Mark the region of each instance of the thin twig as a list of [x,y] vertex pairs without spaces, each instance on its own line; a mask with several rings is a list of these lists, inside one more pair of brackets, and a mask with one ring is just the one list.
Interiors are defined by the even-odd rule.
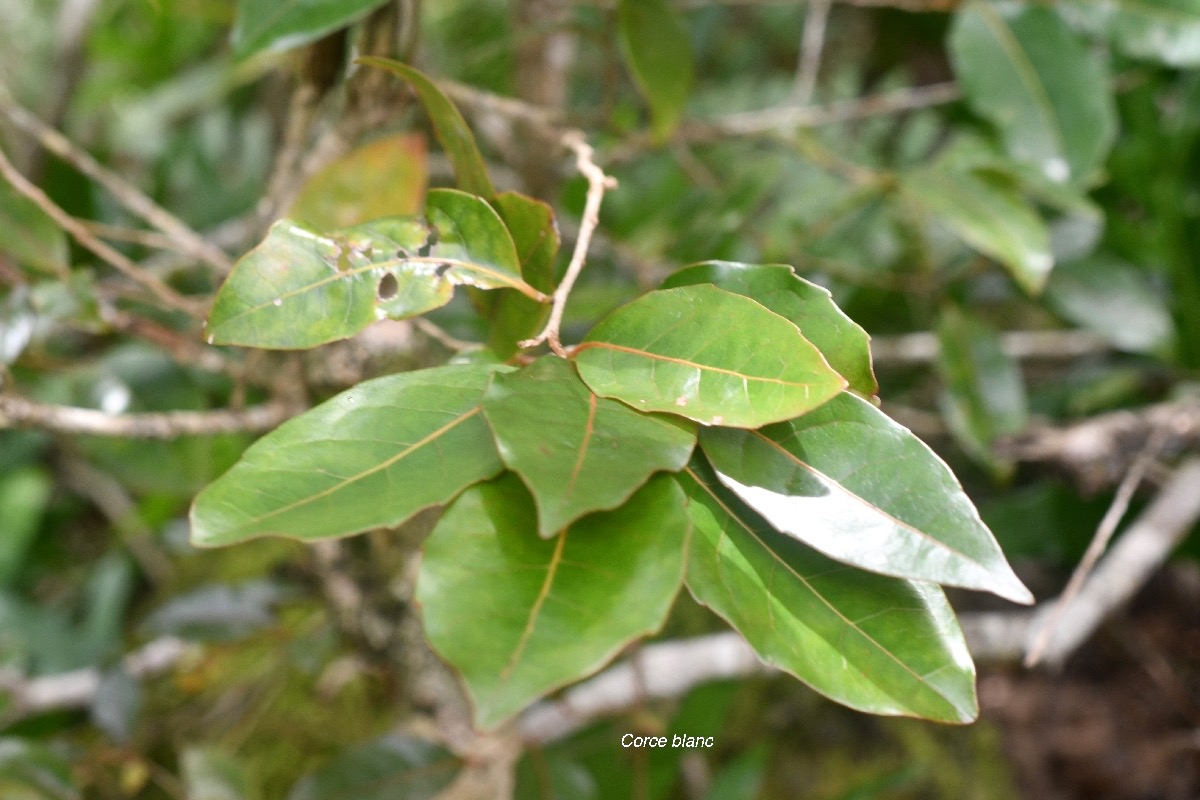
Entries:
[[143,230],[105,223],[93,220],[79,219],[78,221],[98,237],[114,241],[119,241],[131,243],[158,250],[176,251],[177,247],[175,241],[167,235],[159,232]]
[[814,93],[824,47],[827,22],[832,0],[809,0],[803,28],[801,48],[793,90],[792,101],[796,104],[802,106],[810,102]]
[[908,88],[891,92],[825,104],[798,107],[790,105],[727,115],[707,122],[710,126],[725,135],[745,135],[772,132],[777,130],[816,127],[871,117],[926,108],[956,101],[961,97],[961,91],[956,83],[941,83]]
[[[1103,337],[1086,331],[1068,330],[1050,330],[1046,331],[1014,331],[1001,334],[1001,345],[1006,355],[1019,360],[1065,360],[1111,351],[1113,346]],[[896,366],[925,364],[936,360],[941,349],[936,334],[926,332],[872,338],[871,346],[873,362],[878,365]]]
[[150,291],[167,307],[181,311],[196,319],[204,319],[204,312],[197,303],[183,296],[157,278],[145,272],[135,263],[121,253],[94,236],[87,227],[51,200],[48,195],[17,171],[2,150],[0,150],[0,174],[14,189],[37,205],[80,244],[111,265],[127,277]]
[[36,139],[41,145],[105,187],[120,204],[171,238],[173,248],[211,266],[223,275],[231,269],[231,262],[228,256],[175,216],[156,203],[139,189],[99,163],[88,153],[58,131],[42,122],[36,115],[19,105],[4,88],[0,86],[0,112],[17,127]]
[[459,352],[480,347],[480,343],[459,339],[450,334],[439,326],[424,317],[415,317],[410,320],[414,327],[426,336],[452,351]]
[[0,394],[0,428],[34,428],[63,433],[141,439],[173,439],[183,436],[203,436],[242,432],[255,433],[270,430],[297,413],[298,409],[288,404],[277,402],[233,410],[150,412],[115,415],[92,409],[38,403],[17,396]]
[[1127,509],[1134,493],[1144,477],[1147,470],[1166,442],[1168,431],[1164,429],[1156,429],[1120,484],[1083,557],[1071,576],[1049,616],[1041,626],[1027,651],[1023,664],[1027,667],[1035,666],[1041,659],[1047,645],[1060,623],[1064,613],[1073,601],[1108,545]]
[[592,235],[599,223],[599,212],[605,191],[618,187],[615,178],[607,175],[592,159],[594,152],[580,131],[570,131],[561,138],[561,144],[576,153],[576,167],[585,176],[589,185],[579,231],[574,250],[564,278],[552,297],[553,305],[549,319],[543,331],[535,337],[520,343],[521,348],[532,347],[546,341],[554,353],[565,358],[567,354],[560,341],[560,328],[566,304],[574,284],[584,265]]

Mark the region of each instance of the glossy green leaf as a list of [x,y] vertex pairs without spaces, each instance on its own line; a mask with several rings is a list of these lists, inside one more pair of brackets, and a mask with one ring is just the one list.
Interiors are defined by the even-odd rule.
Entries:
[[500,217],[485,201],[457,190],[440,189],[429,191],[425,220],[411,217],[384,218],[322,236],[285,219],[273,225],[265,241],[240,260],[218,294],[206,328],[210,343],[287,349],[308,348],[356,334],[377,319],[400,319],[424,313],[448,303],[457,284],[487,289],[513,288],[537,298],[542,295],[522,280],[516,248]]
[[974,688],[974,667],[951,607],[937,586],[862,572],[836,562],[775,531],[722,486],[701,458],[676,477],[687,494],[694,528],[686,584],[695,598],[719,614],[744,636],[764,662],[788,672],[831,699],[861,711],[880,714],[916,716],[959,724],[973,720],[978,712]]
[[9,256],[19,264],[53,274],[58,274],[69,266],[69,249],[65,232],[33,202],[18,193],[4,180],[0,177],[0,254]]
[[235,55],[240,59],[264,51],[291,49],[316,40],[364,16],[373,9],[384,4],[385,0],[237,0],[235,17],[231,39]]
[[750,299],[707,284],[654,291],[613,312],[595,327],[573,353],[582,378],[597,395],[618,399],[640,410],[676,413],[705,424],[752,428],[801,415],[835,396],[846,384],[794,324]]
[[417,134],[397,134],[373,140],[330,163],[307,181],[285,215],[317,230],[344,228],[383,217],[419,214],[423,207],[427,178],[425,137]]
[[638,88],[650,107],[652,115],[652,127],[656,137],[662,142],[671,136],[681,119],[695,77],[690,39],[687,29],[666,0],[620,0],[618,7],[619,40],[622,53]]
[[409,736],[394,734],[349,749],[302,779],[287,796],[287,800],[429,800],[436,797],[449,785],[461,767],[461,761],[447,750],[430,742]]
[[210,747],[189,747],[183,751],[180,758],[183,782],[188,800],[253,800],[260,795],[251,782],[243,763],[225,751]]
[[789,265],[753,265],[721,261],[709,261],[686,267],[669,276],[663,284],[663,289],[702,283],[711,283],[723,289],[750,297],[796,325],[804,336],[820,350],[830,365],[849,381],[849,388],[865,396],[873,396],[878,388],[873,371],[869,344],[870,336],[836,305],[829,291],[796,275]]
[[865,400],[845,393],[800,418],[754,431],[714,428],[703,430],[700,443],[722,482],[776,529],[841,562],[882,574],[991,592],[1015,602],[1030,603],[1033,597],[1011,570],[993,536],[945,463],[926,445]]
[[629,642],[660,629],[682,580],[690,525],[682,492],[668,476],[655,476],[621,508],[584,517],[550,541],[538,537],[535,504],[515,475],[509,474],[464,492],[445,512],[426,544],[416,591],[428,640],[444,659],[460,672],[474,704],[476,723],[484,727],[496,726],[545,693],[593,673],[619,653]]
[[1000,437],[1017,433],[1025,426],[1028,414],[1024,385],[1018,364],[1004,352],[998,334],[991,327],[967,316],[957,308],[949,307],[942,312],[937,329],[940,351],[937,367],[943,381],[942,411],[951,433],[969,455],[998,474],[1005,474],[1010,467],[993,453],[992,444]]
[[1166,355],[1173,350],[1175,329],[1166,298],[1154,288],[1150,274],[1110,257],[1103,256],[1070,262],[1057,268],[1052,276],[1046,292],[1046,302],[1065,318],[1106,338],[1119,348],[1132,352]]
[[901,185],[902,195],[946,226],[967,244],[1002,263],[1021,287],[1034,295],[1042,290],[1054,263],[1048,230],[1033,208],[1012,188],[973,173],[948,171],[933,166],[911,171],[903,176]]
[[358,59],[358,63],[387,70],[409,83],[417,94],[430,118],[436,135],[452,165],[460,189],[471,194],[490,200],[496,193],[487,171],[485,163],[469,127],[455,105],[427,75],[404,63],[380,57],[365,56]]
[[419,510],[446,502],[467,486],[496,475],[503,467],[479,406],[493,368],[482,366],[453,366],[392,375],[364,382],[279,427],[249,448],[237,465],[198,495],[191,510],[192,542],[201,546],[226,545],[265,535],[280,535],[309,540],[343,536],[376,528],[397,526]]
[[[504,192],[495,197],[493,204],[512,236],[517,249],[523,278],[530,286],[550,295],[554,290],[555,261],[560,245],[560,237],[553,210],[545,203],[515,192]],[[533,336],[542,329],[550,310],[549,304],[538,302],[517,291],[505,289],[495,293],[487,310],[489,348],[501,358],[507,358],[516,352],[518,343]]]
[[696,440],[696,426],[690,422],[666,415],[640,413],[617,401],[596,397],[579,378],[573,365],[565,359],[548,356],[519,371],[495,376],[483,402],[484,414],[493,431],[502,460],[523,479],[537,504],[539,535],[550,537],[587,512],[613,509],[627,500],[656,471],[677,471],[687,463]]
[[966,98],[974,110],[995,125],[1014,158],[1034,164],[1056,182],[1087,180],[1104,161],[1116,135],[1116,116],[1105,69],[1055,11],[1042,5],[1003,5],[977,0],[965,6],[957,13],[950,39],[950,54]]
[[1079,21],[1092,32],[1106,34],[1119,49],[1130,56],[1159,62],[1175,67],[1200,67],[1200,0],[1063,0],[1061,7],[1062,13],[1073,21]]

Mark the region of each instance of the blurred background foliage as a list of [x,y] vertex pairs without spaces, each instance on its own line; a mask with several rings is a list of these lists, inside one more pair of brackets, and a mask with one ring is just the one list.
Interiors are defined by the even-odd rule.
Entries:
[[[594,252],[569,308],[567,340],[680,265],[706,259],[788,263],[824,286],[878,340],[920,332],[941,342],[934,359],[877,359],[884,408],[934,445],[960,475],[1007,552],[1045,595],[1077,560],[1112,495],[1103,485],[1086,494],[1052,468],[1022,467],[1002,445],[1034,423],[1063,422],[1194,394],[1200,365],[1200,6],[1187,1],[1148,3],[1172,15],[1156,40],[1116,2],[1108,18],[1084,4],[833,3],[812,97],[798,97],[797,62],[807,6],[789,2],[675,3],[696,76],[679,124],[666,138],[623,62],[614,3],[442,0],[423,3],[412,58],[429,74],[482,90],[552,104],[585,131],[620,188],[607,196]],[[449,755],[402,732],[404,691],[384,658],[345,631],[305,547],[276,539],[208,552],[188,545],[186,511],[194,492],[225,470],[254,437],[244,433],[150,441],[0,429],[0,687],[70,673],[101,682],[82,704],[30,709],[0,689],[0,795],[6,798],[189,798],[205,800],[427,797],[443,787],[456,766]],[[11,96],[235,256],[262,231],[258,214],[288,122],[290,88],[304,51],[270,49],[271,31],[243,30],[237,58],[229,38],[239,12],[245,29],[263,4],[217,0],[5,0],[0,11],[0,80]],[[675,704],[656,704],[525,755],[518,770],[518,797],[1010,798],[1027,791],[996,719],[959,731],[911,721],[869,719],[835,707],[788,680],[764,678],[702,687]],[[0,182],[0,385],[42,402],[121,412],[218,409],[263,397],[263,388],[191,363],[178,341],[200,342],[184,321],[131,297],[104,267],[8,186]],[[296,207],[311,217],[417,205],[425,187],[451,181],[414,104],[386,101],[366,137],[392,143],[322,179]],[[558,208],[566,237],[572,240],[586,186],[515,122],[464,102],[500,186],[534,190]],[[0,119],[0,145],[58,204],[102,233],[138,229],[138,220],[94,182]],[[116,246],[187,293],[210,293],[217,277],[141,236]],[[993,29],[997,19],[1011,23],[1053,101],[1031,111]],[[627,730],[717,736],[713,751],[622,751],[613,744]],[[163,636],[192,642],[168,670],[139,673],[121,656]],[[377,565],[369,591],[388,593],[404,570],[392,562],[385,534],[352,541],[351,550]],[[567,41],[562,68],[532,85],[524,71],[530,48],[555,35]],[[469,303],[456,301],[432,319],[461,339],[487,338]],[[999,332],[1047,332],[1047,357],[1019,364]],[[315,398],[342,386],[333,349],[306,364]],[[710,631],[708,612],[683,601],[667,634]],[[445,359],[433,340],[376,371]],[[143,317],[158,335],[113,323],[116,313]],[[1054,351],[1057,335],[1083,333],[1086,347]],[[320,112],[333,120],[347,102],[335,95]],[[247,372],[275,363],[231,354]],[[353,22],[380,3],[346,3]],[[896,98],[892,112],[862,99]]]

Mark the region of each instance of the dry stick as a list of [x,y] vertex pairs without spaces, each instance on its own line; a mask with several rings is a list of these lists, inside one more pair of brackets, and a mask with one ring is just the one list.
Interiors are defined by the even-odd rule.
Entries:
[[184,436],[196,436],[243,432],[262,432],[272,429],[299,411],[293,406],[279,401],[237,410],[181,411],[112,415],[97,410],[77,407],[41,404],[18,396],[0,394],[0,428],[34,428],[69,434],[79,434],[140,439],[172,439]]
[[1027,651],[1024,661],[1024,667],[1033,667],[1039,662],[1050,639],[1060,623],[1063,615],[1080,590],[1113,536],[1147,470],[1166,442],[1167,432],[1164,428],[1154,432],[1120,484],[1083,557],[1074,571],[1051,612],[1039,629]]
[[1127,530],[1085,583],[1068,609],[1064,612],[1056,634],[1043,651],[1042,660],[1050,664],[1059,665],[1086,640],[1110,612],[1130,599],[1159,567],[1200,518],[1200,458],[1192,458],[1180,465],[1150,505]]
[[561,138],[561,143],[575,153],[577,170],[587,178],[589,186],[579,232],[571,259],[562,282],[556,290],[552,299],[553,305],[547,325],[538,336],[520,343],[520,348],[528,348],[547,341],[551,350],[561,357],[568,356],[560,341],[560,326],[567,301],[574,284],[584,265],[591,238],[599,222],[599,210],[606,190],[616,188],[617,182],[593,162],[593,148],[587,144],[582,133],[578,131],[569,131]]
[[816,86],[825,39],[826,29],[831,0],[809,0],[803,29],[800,58],[798,63],[792,98],[795,104],[802,106],[810,102]]
[[56,204],[38,187],[33,184],[14,168],[4,152],[0,149],[0,174],[13,188],[36,204],[61,227],[69,233],[77,242],[114,267],[129,278],[150,291],[167,307],[181,311],[196,319],[204,319],[204,314],[199,305],[180,294],[157,278],[147,273],[131,260],[94,236],[87,227]]
[[140,190],[96,161],[91,155],[73,143],[58,131],[42,122],[38,117],[15,102],[6,90],[0,87],[0,112],[17,127],[36,139],[41,145],[105,187],[122,206],[137,215],[169,237],[174,249],[208,264],[223,274],[230,270],[231,264],[228,256],[175,216],[160,206]]

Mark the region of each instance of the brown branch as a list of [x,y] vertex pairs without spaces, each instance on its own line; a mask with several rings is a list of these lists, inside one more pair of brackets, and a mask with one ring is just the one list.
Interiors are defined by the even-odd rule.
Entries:
[[48,195],[18,172],[1,149],[0,151],[0,174],[14,189],[37,205],[80,244],[111,265],[127,277],[154,294],[166,307],[181,311],[198,320],[202,320],[206,314],[199,304],[183,296],[156,277],[147,273],[131,260],[94,236],[86,226],[51,200]]
[[42,404],[17,396],[0,394],[0,428],[36,428],[60,433],[143,439],[172,439],[184,436],[206,436],[240,432],[257,433],[272,429],[298,412],[294,406],[278,402],[234,410],[152,412],[114,415],[87,408]]
[[0,112],[18,128],[34,138],[45,148],[69,163],[81,172],[101,184],[123,206],[168,236],[173,248],[213,267],[222,275],[231,269],[231,262],[227,255],[205,240],[202,236],[124,179],[99,163],[91,155],[17,103],[6,90],[0,87]]
[[1165,431],[1163,452],[1168,455],[1200,450],[1200,398],[1190,398],[1177,401],[1149,406],[1140,409],[1105,413],[1066,427],[1035,426],[1021,435],[999,445],[1000,454],[1015,461],[1048,463],[1059,467],[1071,474],[1085,491],[1092,492],[1117,483],[1129,470],[1134,460],[1157,431]]
[[807,105],[811,101],[815,88],[825,42],[825,35],[831,0],[809,0],[803,28],[801,48],[793,90],[792,101],[799,106]]
[[551,349],[559,356],[566,357],[567,353],[560,342],[560,328],[565,307],[574,284],[584,265],[592,235],[599,223],[599,212],[605,191],[617,188],[616,180],[606,174],[592,159],[594,151],[586,142],[581,131],[570,131],[562,137],[561,143],[575,153],[577,169],[587,178],[589,186],[579,232],[571,259],[561,284],[557,288],[552,299],[553,305],[549,319],[543,331],[535,337],[520,343],[521,348],[532,347],[543,342],[548,342]]

